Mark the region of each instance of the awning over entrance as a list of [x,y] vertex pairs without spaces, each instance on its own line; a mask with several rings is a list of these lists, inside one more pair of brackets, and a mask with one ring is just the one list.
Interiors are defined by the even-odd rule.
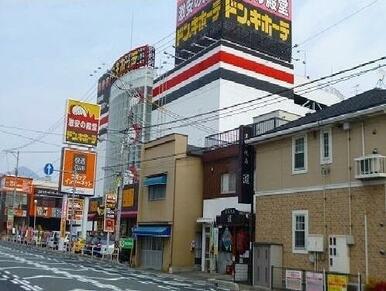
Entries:
[[137,236],[143,236],[162,237],[170,237],[171,231],[171,227],[169,226],[138,226],[133,229],[133,233]]
[[162,185],[165,185],[167,182],[167,176],[166,174],[162,174],[162,175],[153,176],[149,177],[146,177],[144,181],[144,186]]

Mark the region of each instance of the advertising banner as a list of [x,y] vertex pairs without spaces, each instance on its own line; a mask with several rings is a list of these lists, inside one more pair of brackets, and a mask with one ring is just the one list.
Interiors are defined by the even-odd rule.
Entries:
[[[195,51],[191,45],[203,43],[204,35],[213,39],[225,39],[249,48],[261,51],[270,55],[289,61],[291,60],[292,52],[292,0],[212,0],[208,1],[180,0],[177,4],[176,54],[178,56],[184,58],[190,57],[184,51]],[[182,62],[178,58],[177,63]]]
[[69,99],[67,103],[66,115],[65,134],[65,143],[76,144],[80,145],[93,146],[97,146],[97,141],[99,128],[100,112],[100,105],[92,103],[85,102]]
[[61,213],[60,230],[60,236],[61,238],[65,238],[66,228],[67,209],[67,208],[67,196],[63,197]]
[[306,273],[306,291],[322,291],[324,290],[323,285],[324,282],[323,277],[323,273],[307,272]]
[[130,189],[125,189],[123,190],[122,201],[122,207],[125,208],[129,208],[134,206],[134,188],[128,188]]
[[[81,221],[83,216],[83,212],[84,200],[79,198],[74,198],[74,201],[72,198],[68,198],[68,203],[67,220],[69,221],[73,220],[74,221]],[[74,217],[73,215],[74,213]]]
[[114,64],[111,71],[113,76],[116,78],[118,78],[124,75],[130,71],[144,67],[155,67],[155,51],[154,47],[149,46],[145,45],[132,50],[118,59]]
[[288,270],[286,270],[286,289],[293,290],[302,290],[302,271]]
[[115,231],[115,209],[117,201],[117,197],[115,193],[107,193],[105,196],[105,203],[104,222],[104,232],[109,232],[111,233]]
[[32,192],[32,183],[33,179],[29,178],[22,177],[8,176],[2,176],[1,179],[0,191],[14,191],[16,187],[16,191],[31,194]]
[[347,291],[348,281],[348,277],[347,275],[329,274],[327,276],[327,283],[328,291]]
[[94,194],[95,179],[96,169],[96,153],[89,151],[84,151],[76,149],[64,148],[62,152],[62,171],[60,177],[60,187],[59,191],[65,193],[71,194],[75,188],[75,193],[80,195],[87,196],[93,196]]

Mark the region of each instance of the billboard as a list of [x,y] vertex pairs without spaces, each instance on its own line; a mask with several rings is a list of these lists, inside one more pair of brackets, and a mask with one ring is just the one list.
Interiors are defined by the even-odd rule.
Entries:
[[[183,0],[177,2],[176,56],[184,57],[184,50],[194,51],[191,46],[195,43],[202,44],[204,35],[214,39],[225,39],[243,46],[260,51],[285,60],[290,62],[292,54],[292,0],[221,0],[195,1],[201,3],[200,6],[195,7],[194,0]],[[191,5],[193,1],[193,9],[190,9],[188,14],[186,7]]]
[[66,114],[65,135],[65,141],[66,143],[90,146],[96,146],[97,142],[99,126],[100,112],[100,105],[97,104],[84,102],[76,100],[69,99],[67,102]]
[[22,177],[8,176],[2,176],[1,179],[0,190],[3,191],[14,191],[16,188],[16,191],[25,193],[32,194],[33,189],[32,184],[33,179],[29,178]]
[[111,70],[112,75],[116,78],[118,78],[124,75],[130,71],[144,67],[155,67],[155,51],[154,47],[149,46],[145,45],[132,50],[118,59],[114,64]]
[[117,201],[117,197],[115,193],[107,193],[105,196],[105,203],[104,222],[104,232],[109,232],[111,233],[115,231],[115,211]]
[[72,193],[74,188],[76,194],[87,196],[93,196],[94,194],[95,179],[96,169],[96,153],[94,152],[68,148],[64,148],[62,152],[62,171],[60,177],[60,187],[59,191],[65,193]]

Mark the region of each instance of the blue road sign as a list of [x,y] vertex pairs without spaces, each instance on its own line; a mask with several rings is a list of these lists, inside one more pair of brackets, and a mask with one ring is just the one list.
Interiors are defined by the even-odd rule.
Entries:
[[49,176],[53,174],[54,170],[54,168],[52,164],[51,163],[47,163],[44,167],[44,171],[45,175]]

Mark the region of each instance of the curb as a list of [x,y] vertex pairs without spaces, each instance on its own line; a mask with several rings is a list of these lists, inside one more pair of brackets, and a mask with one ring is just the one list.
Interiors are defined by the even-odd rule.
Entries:
[[208,279],[208,281],[213,283],[216,286],[220,288],[226,288],[232,291],[239,291],[240,289],[240,287],[238,283],[227,281],[215,279]]

